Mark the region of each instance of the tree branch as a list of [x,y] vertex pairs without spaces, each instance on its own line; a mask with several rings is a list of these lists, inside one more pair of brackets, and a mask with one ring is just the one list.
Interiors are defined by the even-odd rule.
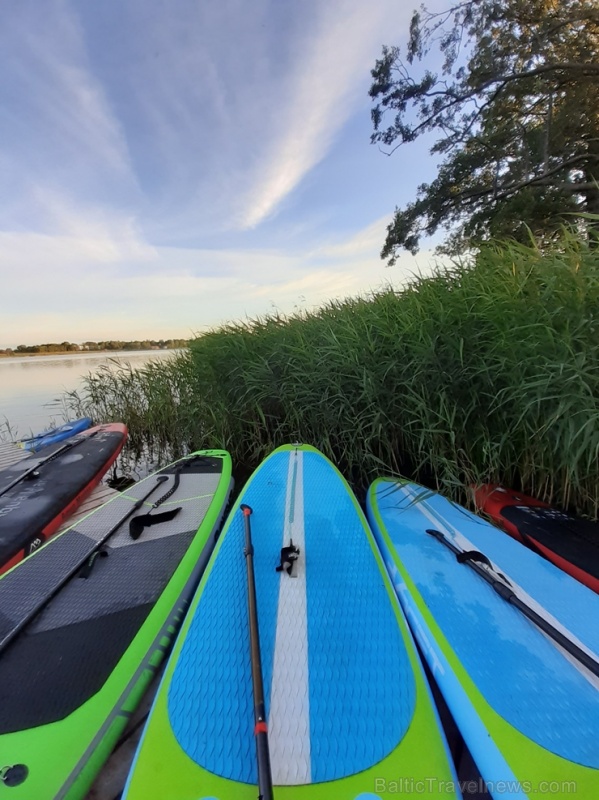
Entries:
[[[502,187],[498,193],[493,198],[497,200],[502,199],[525,187],[536,185],[551,186],[558,186],[563,189],[571,189],[572,193],[576,193],[578,189],[583,190],[589,190],[597,185],[593,183],[576,184],[570,183],[565,183],[558,185],[548,179],[559,172],[580,162],[589,160],[589,155],[586,154],[573,157],[563,162],[554,168],[538,176],[534,176],[525,180]],[[465,200],[477,199],[493,193],[493,187],[486,189],[482,189],[475,192],[470,192],[456,193],[455,197]],[[595,158],[599,163],[599,155]]]

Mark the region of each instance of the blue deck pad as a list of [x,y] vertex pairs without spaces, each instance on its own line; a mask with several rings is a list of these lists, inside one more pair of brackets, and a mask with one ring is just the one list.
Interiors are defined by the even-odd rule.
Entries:
[[[359,772],[378,762],[394,749],[408,729],[415,707],[415,682],[402,636],[379,568],[350,495],[332,467],[319,453],[304,453],[305,554],[307,609],[311,773],[310,782],[330,780]],[[247,585],[242,514],[238,510],[225,532],[176,664],[168,695],[169,720],[180,746],[197,763],[209,771],[232,780],[249,783],[257,782],[247,607]],[[278,452],[265,461],[244,491],[241,501],[254,509],[251,518],[264,686],[268,714],[272,683],[280,580],[294,580],[275,571],[283,542],[288,471],[290,452]],[[286,513],[302,513],[300,505]]]
[[[414,484],[408,485],[420,498],[415,501],[389,482],[377,484],[376,498],[381,517],[398,555],[444,635],[473,681],[492,707],[515,728],[547,750],[577,763],[594,768],[599,768],[599,692],[521,612],[499,598],[492,588],[466,565],[459,564],[453,554],[425,530],[436,527],[423,509],[457,529],[539,602],[544,602],[538,589],[544,586],[543,597],[553,591],[551,612],[567,627],[577,610],[591,634],[585,635],[578,619],[575,632],[588,647],[594,648],[593,632],[599,615],[599,597],[487,523],[441,497]],[[578,604],[583,596],[587,607]]]
[[599,595],[573,578],[555,565],[496,528],[485,520],[437,493],[433,493],[426,501],[430,510],[447,520],[488,555],[490,559],[509,574],[514,581],[522,587],[546,609],[589,647],[599,654]]
[[353,502],[331,465],[317,453],[304,454],[304,495],[308,589],[308,624],[312,758],[313,782],[331,780],[366,769],[384,758],[401,740],[409,727],[415,708],[415,682],[405,645],[377,562]]
[[253,712],[247,617],[247,581],[243,554],[243,528],[241,514],[230,527],[219,554],[219,560],[211,573],[184,642],[168,691],[168,708],[171,727],[182,749],[198,764],[204,765],[217,775],[249,782],[256,781],[254,762]]
[[[175,668],[168,695],[169,717],[173,731],[182,749],[199,765],[220,776],[246,783],[257,783],[247,597],[247,576],[244,552],[245,537],[242,512],[238,510],[222,535],[223,541],[207,581]],[[275,570],[281,546],[288,457],[267,460],[262,467],[257,480],[253,480],[243,495],[242,501],[253,508],[251,520],[264,685],[268,711],[268,688],[271,674],[279,575]]]

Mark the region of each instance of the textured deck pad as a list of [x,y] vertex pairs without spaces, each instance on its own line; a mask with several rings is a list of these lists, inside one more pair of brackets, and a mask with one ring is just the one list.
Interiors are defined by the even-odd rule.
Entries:
[[[132,641],[181,561],[210,505],[221,478],[222,459],[213,459],[212,469],[205,459],[174,478],[171,467],[163,472],[170,476],[138,511],[137,515],[149,513],[150,505],[173,488],[173,494],[153,514],[175,507],[182,508],[175,518],[145,529],[138,540],[131,539],[128,521],[109,539],[86,579],[79,572],[67,582],[7,648],[0,659],[0,734],[36,727],[66,717],[100,689]],[[137,498],[144,495],[155,478],[151,477],[83,519],[75,529],[65,532],[0,581],[1,631],[7,631],[59,584],[60,579],[119,521]]]
[[438,495],[413,484],[402,485],[381,481],[376,484],[375,501],[382,521],[402,564],[449,645],[478,689],[494,710],[517,730],[550,752],[581,765],[599,769],[599,693],[596,679],[577,666],[515,608],[497,596],[491,587],[466,565],[458,563],[455,556],[435,538],[426,534],[426,529],[436,529],[451,538],[459,532],[480,551],[591,650],[599,652],[599,597],[505,535],[498,537],[494,527]]
[[[330,463],[314,451],[279,450],[264,462],[243,493],[242,502],[250,505],[264,684],[270,730],[273,777],[276,785],[295,785],[330,781],[365,770],[383,759],[398,745],[410,725],[415,705],[415,680],[391,600],[352,496]],[[247,605],[247,586],[242,512],[237,511],[230,521],[208,576],[177,662],[168,693],[169,722],[180,746],[197,764],[212,773],[239,782],[256,783]],[[275,569],[290,536],[301,552],[292,577]]]

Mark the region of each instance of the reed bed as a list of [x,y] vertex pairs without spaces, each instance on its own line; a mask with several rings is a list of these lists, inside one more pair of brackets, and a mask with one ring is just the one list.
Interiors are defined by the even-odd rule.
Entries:
[[316,312],[285,317],[275,314],[248,322],[235,322],[193,340],[187,353],[167,364],[153,364],[142,369],[101,373],[88,379],[85,410],[97,418],[123,419],[130,427],[133,445],[172,454],[193,447],[226,447],[243,470],[252,468],[275,447],[289,441],[311,442],[332,458],[360,490],[377,474],[407,474],[464,502],[469,484],[484,481],[501,482],[589,516],[597,516],[599,499],[599,251],[568,234],[563,241],[549,253],[525,245],[493,243],[484,247],[473,262],[439,266],[431,277],[415,279],[401,291],[387,289],[370,296],[331,302]]
[[159,361],[151,361],[139,368],[134,368],[130,363],[112,359],[84,378],[84,390],[67,393],[63,398],[71,416],[90,416],[97,422],[122,421],[127,424],[129,434],[124,453],[129,466],[139,461],[158,465],[164,463],[165,459],[175,459],[189,450],[189,444],[184,432],[189,428],[187,415],[193,401],[193,379],[191,358],[189,350],[184,350]]

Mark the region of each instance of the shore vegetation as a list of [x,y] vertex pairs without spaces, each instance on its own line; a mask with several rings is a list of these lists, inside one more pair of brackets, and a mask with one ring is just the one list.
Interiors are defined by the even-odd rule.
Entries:
[[192,448],[223,447],[230,450],[239,470],[250,470],[278,444],[297,441],[313,444],[334,460],[359,491],[376,475],[394,473],[417,479],[464,502],[470,484],[485,481],[500,482],[575,511],[595,517],[599,506],[599,250],[585,239],[566,233],[552,248],[540,250],[533,244],[488,242],[471,261],[462,258],[439,267],[432,276],[416,278],[401,290],[386,288],[370,296],[330,302],[318,310],[285,317],[280,314],[229,324],[196,338],[185,351],[163,362],[96,372],[88,377],[84,393],[69,398],[74,410],[102,420],[123,420],[129,426],[132,451],[161,461]]

